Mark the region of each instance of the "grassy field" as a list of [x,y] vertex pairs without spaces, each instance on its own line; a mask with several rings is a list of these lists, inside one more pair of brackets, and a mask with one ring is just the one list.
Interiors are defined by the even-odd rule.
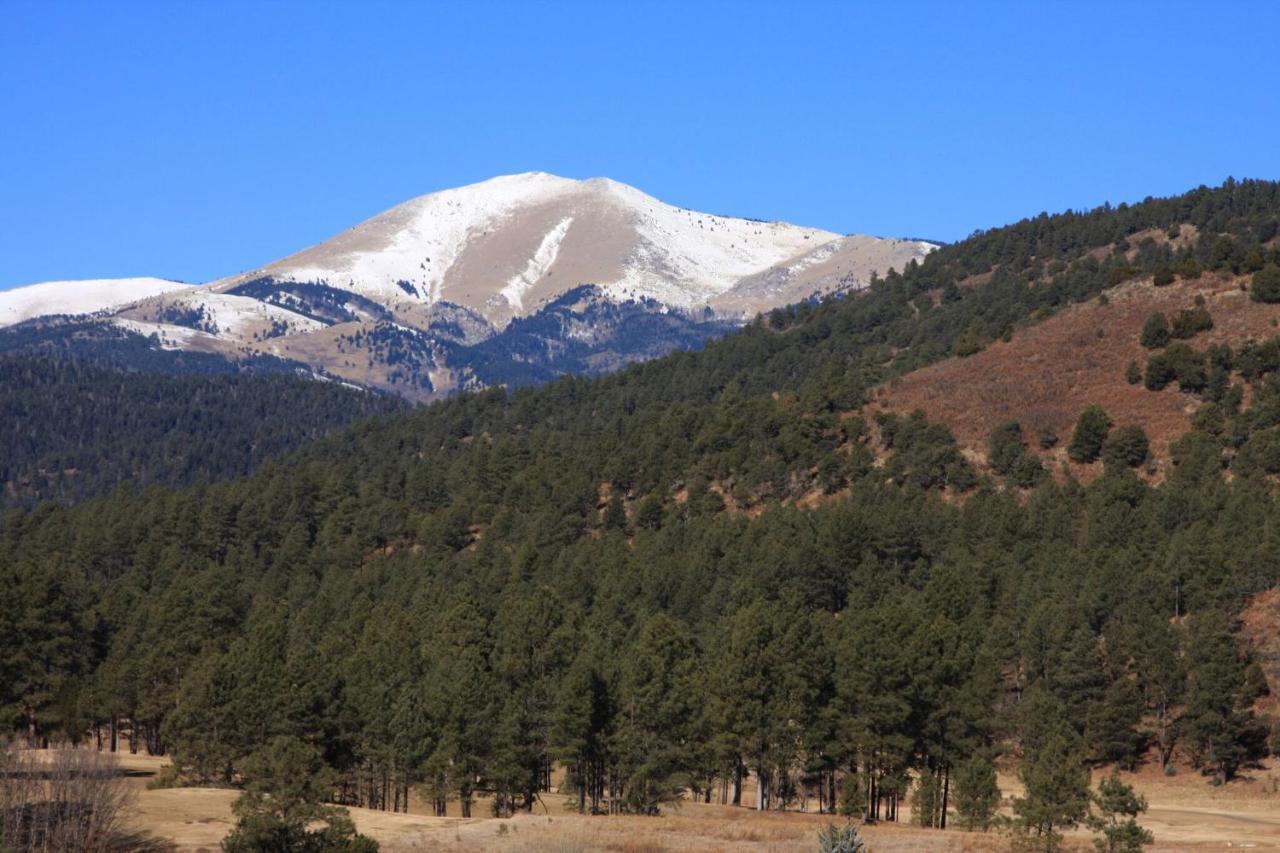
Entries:
[[[551,793],[536,812],[506,819],[437,817],[416,813],[426,805],[414,803],[411,815],[352,808],[351,813],[360,831],[377,839],[386,851],[431,851],[537,853],[579,853],[583,851],[616,851],[620,853],[682,853],[686,851],[753,851],[759,853],[813,853],[818,830],[833,820],[828,816],[795,812],[756,813],[753,809],[685,803],[661,817],[583,817],[566,810],[565,798]],[[1274,762],[1247,772],[1246,778],[1216,789],[1191,771],[1167,778],[1154,766],[1126,776],[1151,802],[1142,823],[1156,834],[1155,851],[1227,849],[1280,849],[1280,764]],[[232,825],[231,805],[235,791],[201,788],[146,790],[145,783],[162,765],[165,759],[124,755],[120,760],[139,792],[130,817],[135,827],[173,842],[181,851],[214,853]],[[1002,835],[926,830],[903,825],[882,824],[861,830],[874,851],[952,850],[991,851],[1008,849],[1008,840]],[[1002,776],[999,782],[1007,800],[1020,792],[1015,778]],[[1071,835],[1072,845],[1080,850],[1093,850],[1087,831]],[[488,814],[482,803],[475,813]]]

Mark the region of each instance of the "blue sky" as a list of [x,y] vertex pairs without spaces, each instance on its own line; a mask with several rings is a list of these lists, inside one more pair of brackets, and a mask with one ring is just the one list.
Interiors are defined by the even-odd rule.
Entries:
[[226,3],[29,3],[0,2],[0,287],[54,278],[154,275],[198,281],[248,269],[316,242],[413,195],[511,172],[543,170],[578,178],[607,174],[669,202],[716,213],[780,219],[842,231],[950,239],[1039,212],[1168,194],[1232,176],[1280,178],[1280,3],[647,3]]

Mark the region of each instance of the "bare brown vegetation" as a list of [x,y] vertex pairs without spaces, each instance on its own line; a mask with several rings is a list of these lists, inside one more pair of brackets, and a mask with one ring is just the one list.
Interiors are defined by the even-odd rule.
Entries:
[[122,777],[114,760],[110,755],[88,750],[28,750],[9,747],[0,752],[0,848],[45,853],[72,851],[95,853],[169,849],[166,845],[129,831],[125,823],[125,816],[135,794]]
[[1107,299],[1071,306],[1043,322],[1016,332],[1009,342],[999,341],[967,358],[954,357],[906,375],[879,389],[871,408],[902,413],[920,409],[932,420],[947,423],[964,449],[976,460],[983,460],[989,432],[1000,423],[1017,419],[1029,436],[1048,426],[1063,440],[1047,455],[1050,470],[1066,468],[1084,481],[1101,472],[1101,465],[1078,466],[1066,460],[1065,444],[1077,416],[1087,405],[1100,404],[1118,424],[1138,424],[1146,430],[1158,471],[1167,468],[1170,444],[1190,429],[1190,417],[1199,401],[1172,388],[1157,393],[1127,382],[1124,371],[1131,360],[1145,365],[1147,354],[1139,342],[1142,325],[1153,312],[1174,313],[1192,307],[1197,294],[1204,297],[1215,327],[1189,341],[1197,350],[1219,342],[1237,347],[1249,339],[1261,341],[1280,333],[1280,306],[1252,302],[1236,277],[1208,275],[1157,289],[1149,279],[1128,283],[1107,291]]

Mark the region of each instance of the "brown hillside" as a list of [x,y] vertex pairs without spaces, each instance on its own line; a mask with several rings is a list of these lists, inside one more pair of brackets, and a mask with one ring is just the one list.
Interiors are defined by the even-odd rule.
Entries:
[[1045,425],[1055,429],[1061,441],[1048,454],[1051,470],[1068,464],[1079,478],[1090,479],[1102,465],[1074,466],[1066,461],[1065,446],[1080,410],[1093,403],[1102,405],[1117,424],[1140,424],[1150,436],[1157,473],[1168,466],[1169,444],[1185,432],[1199,401],[1173,387],[1156,393],[1126,382],[1125,368],[1132,359],[1144,367],[1149,353],[1139,344],[1140,329],[1151,312],[1162,311],[1169,317],[1192,304],[1197,293],[1203,295],[1216,326],[1188,342],[1198,350],[1221,341],[1236,346],[1250,339],[1261,340],[1280,334],[1280,305],[1254,304],[1242,288],[1243,279],[1208,275],[1156,289],[1149,278],[1130,282],[1107,291],[1105,300],[1070,306],[1041,323],[1016,332],[1009,342],[997,341],[983,351],[965,358],[952,358],[901,377],[876,390],[871,408],[905,413],[920,408],[931,419],[949,424],[961,446],[977,460],[984,460],[987,437],[996,424],[1017,419],[1030,439]]

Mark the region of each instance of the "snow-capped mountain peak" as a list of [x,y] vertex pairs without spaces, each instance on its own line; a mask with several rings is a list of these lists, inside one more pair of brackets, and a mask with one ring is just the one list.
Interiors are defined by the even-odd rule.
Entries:
[[652,298],[684,309],[708,304],[741,279],[792,259],[841,236],[821,229],[705,214],[668,205],[634,188],[606,178],[577,180],[531,171],[413,198],[323,243],[226,282],[226,286],[265,276],[292,282],[321,282],[383,302],[450,302],[466,306],[500,325],[578,284],[591,282],[618,298]]
[[197,350],[241,361],[259,356],[302,363],[310,371],[423,398],[495,382],[540,381],[563,371],[599,372],[709,338],[762,311],[830,292],[856,290],[875,272],[901,267],[933,250],[930,243],[852,236],[780,222],[708,214],[667,204],[635,188],[604,177],[579,180],[530,171],[415,197],[316,245],[252,271],[193,287],[153,279],[40,285],[0,297],[0,324],[46,313],[112,312],[102,323],[145,337],[161,348]]

